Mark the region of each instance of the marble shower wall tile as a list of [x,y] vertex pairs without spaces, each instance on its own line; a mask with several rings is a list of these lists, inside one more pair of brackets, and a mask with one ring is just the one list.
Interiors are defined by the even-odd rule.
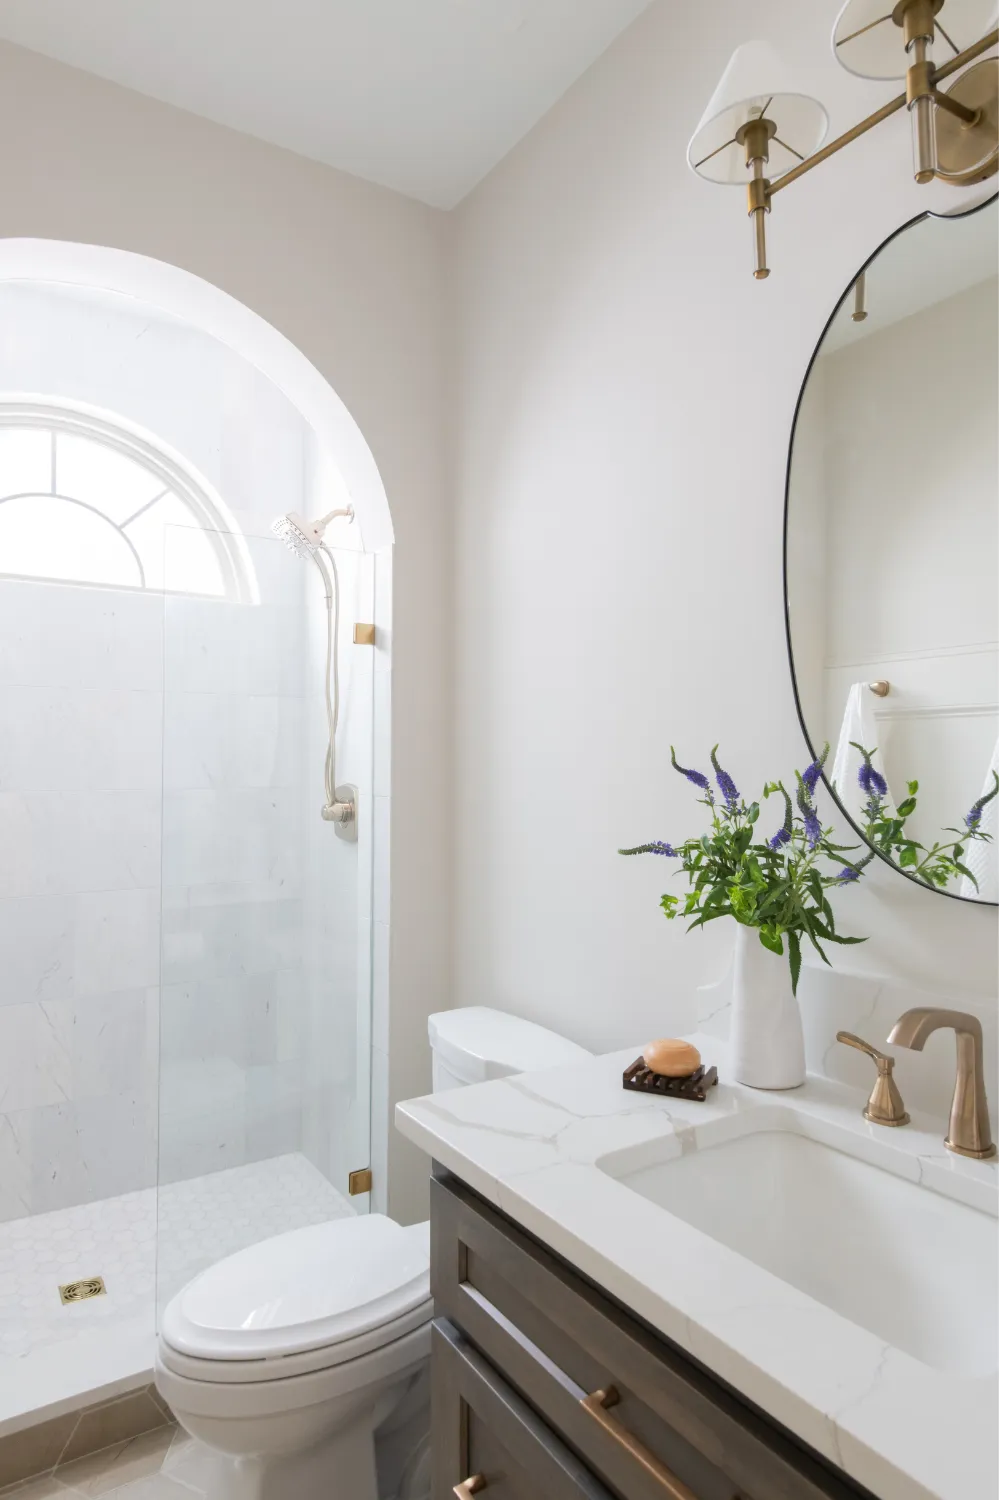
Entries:
[[[155,1180],[159,1150],[169,1177],[207,1172],[298,1147],[302,1131],[301,1060],[307,1045],[303,845],[305,571],[277,543],[254,544],[263,603],[259,607],[5,581],[0,586],[0,1221],[148,1187]],[[157,998],[164,977],[163,1142],[158,1144],[160,1069]],[[165,920],[161,923],[161,872],[166,871]]]

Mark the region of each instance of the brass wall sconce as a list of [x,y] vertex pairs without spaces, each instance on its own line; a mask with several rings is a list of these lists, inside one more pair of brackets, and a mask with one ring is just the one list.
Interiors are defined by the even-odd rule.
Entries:
[[[906,90],[828,144],[822,145],[829,123],[820,101],[796,91],[779,56],[769,44],[756,41],[744,44],[735,51],[688,147],[688,163],[699,176],[721,184],[748,183],[748,210],[753,229],[755,278],[767,278],[766,218],[776,194],[904,107],[908,109],[912,125],[915,181],[923,184],[938,178],[954,186],[972,186],[999,171],[999,60],[982,56],[999,42],[999,29],[981,33],[993,16],[993,0],[947,0],[945,23],[939,19],[946,0],[887,0],[849,0],[837,17],[832,40],[834,56],[849,71],[867,78],[905,78]],[[933,59],[938,40],[948,55],[938,65]],[[953,74],[960,74],[947,91],[939,86]],[[960,50],[960,42],[977,34],[980,38]]]

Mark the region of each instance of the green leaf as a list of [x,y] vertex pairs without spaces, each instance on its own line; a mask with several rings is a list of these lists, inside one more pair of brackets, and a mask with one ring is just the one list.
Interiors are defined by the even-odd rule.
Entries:
[[759,927],[759,940],[766,949],[782,956],[784,951],[781,930],[770,924]]
[[916,779],[908,782],[907,789],[910,796],[914,796],[919,791],[919,783]]
[[798,932],[793,930],[788,932],[789,959],[792,984],[792,992],[796,994],[802,963],[800,940]]
[[910,797],[906,799],[898,806],[897,811],[899,818],[904,819],[909,817],[915,810],[917,804],[915,798]]
[[899,857],[899,863],[900,867],[905,868],[915,867],[919,862],[917,849],[911,845],[902,848]]

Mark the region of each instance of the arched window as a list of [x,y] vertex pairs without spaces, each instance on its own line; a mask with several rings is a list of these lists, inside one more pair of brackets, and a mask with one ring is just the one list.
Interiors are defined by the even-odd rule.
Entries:
[[96,414],[34,401],[0,402],[0,575],[252,601],[257,595],[246,546],[218,497],[179,460],[151,440]]

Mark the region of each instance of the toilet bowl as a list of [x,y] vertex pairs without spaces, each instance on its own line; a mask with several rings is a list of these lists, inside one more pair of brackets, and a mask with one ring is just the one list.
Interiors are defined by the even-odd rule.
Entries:
[[[403,1228],[385,1216],[371,1213],[292,1231],[242,1250],[202,1272],[169,1303],[162,1318],[156,1361],[155,1384],[185,1430],[215,1452],[217,1465],[212,1500],[429,1500],[429,1359],[432,1306],[429,1284],[429,1224]],[[587,1058],[589,1054],[554,1033],[484,1008],[441,1013],[430,1020],[435,1090]]]

